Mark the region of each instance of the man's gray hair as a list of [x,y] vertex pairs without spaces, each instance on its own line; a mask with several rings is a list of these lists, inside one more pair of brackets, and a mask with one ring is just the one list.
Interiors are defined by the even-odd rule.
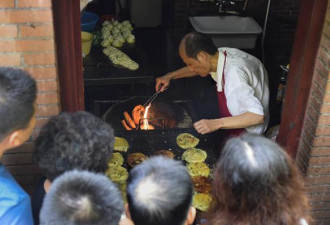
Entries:
[[164,156],[157,156],[149,159],[138,165],[131,170],[128,180],[127,189],[127,195],[130,213],[133,221],[135,225],[163,225],[167,224],[176,225],[182,225],[186,218],[191,204],[193,188],[190,176],[182,162],[163,157]]
[[55,179],[55,180],[45,198],[40,213],[40,224],[45,225],[117,225],[124,210],[123,203],[119,190],[106,176],[86,171],[75,171],[77,170],[67,172]]

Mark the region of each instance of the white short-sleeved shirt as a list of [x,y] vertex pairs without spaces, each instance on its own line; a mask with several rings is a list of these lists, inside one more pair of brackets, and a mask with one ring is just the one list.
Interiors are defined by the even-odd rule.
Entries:
[[268,75],[262,63],[255,57],[235,48],[218,48],[219,54],[217,73],[211,73],[212,78],[217,82],[217,90],[222,93],[222,75],[224,60],[224,56],[223,52],[227,52],[224,68],[225,83],[224,88],[225,94],[227,101],[227,106],[230,113],[234,116],[249,112],[265,116],[264,123],[246,128],[246,131],[257,134],[261,134],[266,130],[269,120],[269,96]]

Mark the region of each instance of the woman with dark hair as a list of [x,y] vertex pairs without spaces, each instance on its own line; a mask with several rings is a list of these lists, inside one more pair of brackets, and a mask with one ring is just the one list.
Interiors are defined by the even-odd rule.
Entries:
[[304,187],[303,180],[292,160],[281,147],[271,140],[264,137],[248,134],[228,140],[222,151],[221,155],[214,173],[214,180],[212,193],[213,197],[213,201],[206,217],[210,225],[219,225],[223,224],[240,225],[306,225],[309,217],[306,213],[309,207],[307,199],[304,193]]

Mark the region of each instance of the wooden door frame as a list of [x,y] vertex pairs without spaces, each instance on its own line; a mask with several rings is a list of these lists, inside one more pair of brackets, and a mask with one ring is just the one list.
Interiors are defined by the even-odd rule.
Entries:
[[57,66],[58,80],[59,78],[60,95],[61,111],[68,111],[72,112],[85,109],[84,101],[84,94],[83,71],[82,59],[81,40],[80,8],[80,0],[52,0],[53,15],[56,51]]
[[[315,64],[316,55],[318,50],[327,8],[327,0],[302,0],[301,5],[300,12],[290,64],[290,70],[288,76],[286,95],[283,105],[282,116],[279,133],[277,140],[288,152],[292,157],[296,156],[306,112],[307,101],[311,88],[312,76]],[[84,109],[84,93],[82,63],[81,53],[80,20],[80,0],[52,0],[57,60],[57,67],[59,76],[59,80],[61,101],[61,107],[63,111],[75,111]]]
[[328,2],[327,0],[302,0],[301,5],[298,23],[295,35],[295,39],[292,53],[290,61],[290,68],[288,76],[285,100],[283,104],[279,134],[277,140],[294,159],[297,153],[305,118],[308,98],[311,90],[314,69],[316,62],[316,58],[320,43]]

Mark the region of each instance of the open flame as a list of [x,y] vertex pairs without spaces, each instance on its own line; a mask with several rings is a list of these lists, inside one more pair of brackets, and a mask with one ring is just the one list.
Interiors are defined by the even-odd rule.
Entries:
[[143,126],[140,127],[141,130],[151,130],[155,128],[151,125],[149,125],[148,117],[148,113],[149,109],[151,106],[151,104],[149,104],[145,109],[145,111],[143,117]]

